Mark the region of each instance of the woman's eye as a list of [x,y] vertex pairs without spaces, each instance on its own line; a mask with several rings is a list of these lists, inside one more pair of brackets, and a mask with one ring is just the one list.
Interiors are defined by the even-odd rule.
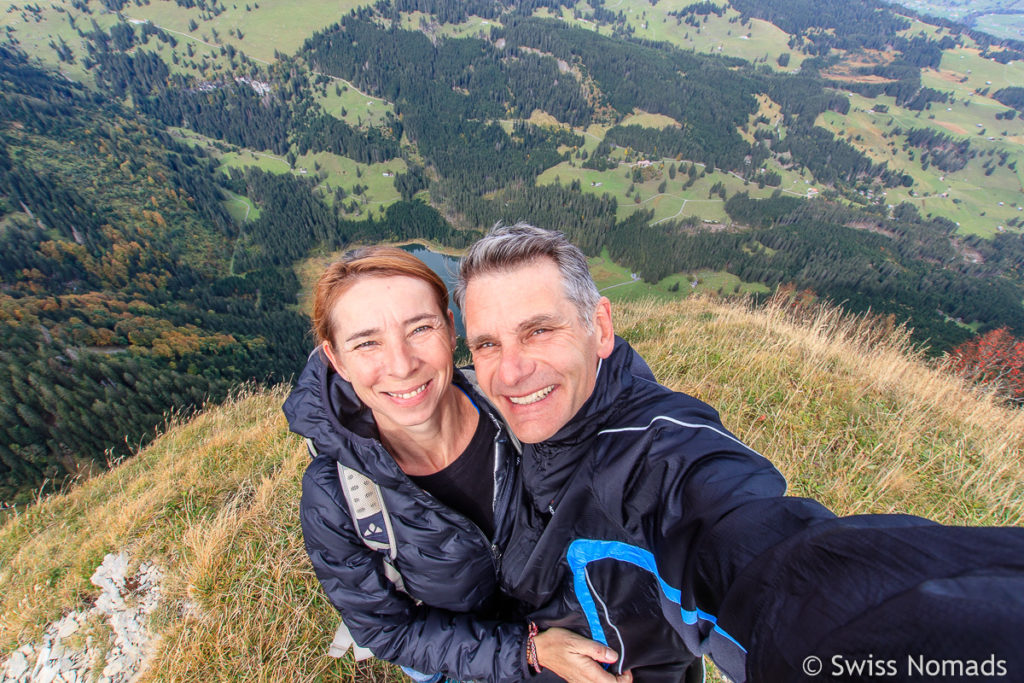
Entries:
[[370,348],[378,343],[375,341],[365,341],[355,346],[354,349],[363,349]]
[[432,327],[428,325],[422,325],[413,330],[412,334],[418,334],[425,331],[433,329],[432,328]]

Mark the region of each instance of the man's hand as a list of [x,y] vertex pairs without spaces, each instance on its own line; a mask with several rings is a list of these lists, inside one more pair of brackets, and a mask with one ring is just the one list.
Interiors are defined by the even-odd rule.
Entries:
[[599,643],[562,628],[552,628],[538,634],[534,639],[540,664],[544,669],[549,669],[569,683],[628,683],[632,681],[631,673],[627,671],[618,677],[601,667],[601,663],[614,663],[618,658],[618,654],[613,650]]

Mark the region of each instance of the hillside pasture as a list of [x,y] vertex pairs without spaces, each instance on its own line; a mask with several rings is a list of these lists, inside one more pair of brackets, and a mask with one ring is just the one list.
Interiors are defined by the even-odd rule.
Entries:
[[485,19],[475,15],[469,15],[464,22],[457,23],[439,24],[428,14],[418,11],[402,12],[400,24],[402,29],[420,31],[435,41],[442,38],[479,38],[488,39],[492,28],[502,26],[497,20]]
[[701,293],[731,295],[740,295],[754,293],[769,293],[769,288],[759,283],[745,283],[732,274],[722,271],[703,270],[693,273],[678,273],[670,275],[656,283],[649,283],[637,277],[626,268],[613,262],[605,248],[599,256],[588,259],[591,274],[601,294],[614,302],[650,300],[670,301]]
[[[886,162],[890,168],[910,173],[916,179],[912,188],[896,187],[887,189],[886,203],[895,205],[903,201],[910,201],[925,215],[943,216],[957,223],[961,233],[992,236],[1012,218],[1021,216],[1014,205],[1023,202],[1021,168],[1024,163],[1024,147],[1009,136],[1001,135],[1002,130],[1024,130],[1022,120],[1000,121],[994,118],[995,113],[1006,108],[991,106],[989,98],[973,97],[969,106],[960,101],[946,104],[934,102],[930,110],[914,112],[896,105],[893,97],[883,96],[871,99],[852,93],[849,115],[826,111],[816,122],[844,139],[878,163]],[[914,128],[932,129],[957,139],[967,139],[978,155],[959,171],[945,172],[934,166],[923,169],[920,162],[921,150],[913,148],[903,149],[907,135],[890,135],[896,127],[905,132]],[[985,162],[997,163],[999,152],[1008,153],[1007,162],[986,175]],[[889,108],[885,114],[872,111],[874,104],[884,104]],[[1009,167],[1015,160],[1018,166],[1016,171]],[[999,133],[992,134],[997,126]]]
[[[84,68],[82,61],[87,55],[85,42],[71,25],[71,15],[76,18],[83,29],[90,27],[90,19],[94,19],[100,27],[106,30],[119,20],[114,15],[97,11],[87,18],[63,0],[52,3],[37,3],[38,13],[19,8],[16,12],[14,3],[5,3],[5,9],[0,15],[0,27],[18,42],[18,46],[31,56],[37,58],[43,63],[59,70],[74,80],[90,86],[95,86],[95,81],[91,73]],[[74,55],[74,63],[59,62],[56,52],[48,45],[51,41],[58,43],[63,39]],[[95,1],[96,8],[101,6]]]
[[320,89],[314,88],[315,98],[327,113],[355,127],[380,126],[386,119],[386,114],[394,112],[393,105],[386,100],[362,92],[348,81],[336,77],[322,76],[332,81],[326,84],[325,94],[321,94]]
[[[727,198],[738,192],[749,192],[751,197],[760,198],[768,197],[777,189],[796,196],[805,196],[814,182],[792,170],[784,169],[771,161],[768,166],[782,175],[782,185],[778,188],[767,186],[759,188],[755,180],[748,183],[733,173],[719,170],[696,180],[688,189],[683,189],[689,178],[686,172],[690,162],[666,158],[656,161],[649,169],[650,178],[637,184],[632,181],[633,164],[621,161],[617,168],[600,171],[582,168],[576,160],[566,161],[544,171],[537,179],[537,185],[557,183],[567,185],[578,179],[582,191],[598,195],[609,194],[617,200],[617,218],[622,219],[641,209],[654,211],[653,222],[691,216],[728,223],[728,217],[724,210],[724,203],[716,194],[709,197],[711,187],[719,181],[725,185]],[[672,163],[681,168],[675,179],[669,179],[668,168]],[[667,184],[664,194],[657,190],[663,180]],[[703,171],[704,165],[697,163],[698,172]],[[633,194],[627,195],[630,185],[634,186]],[[639,202],[635,201],[636,193],[641,197]]]
[[232,217],[236,224],[243,225],[247,222],[257,220],[260,215],[260,211],[258,207],[252,200],[245,196],[228,191],[228,198],[223,202],[226,209]]
[[[728,7],[721,18],[713,14],[699,17],[702,25],[696,28],[676,20],[669,12],[676,11],[692,3],[686,2],[673,3],[667,2],[651,3],[645,0],[620,0],[616,3],[606,5],[606,9],[624,13],[628,24],[637,38],[668,43],[684,50],[738,57],[747,61],[762,60],[772,68],[778,70],[777,57],[783,53],[790,53],[791,57],[786,71],[796,71],[807,56],[788,47],[789,34],[770,23],[753,18],[746,27],[739,24],[739,13]],[[575,17],[575,9],[563,8],[560,14],[554,15],[547,9],[538,10],[538,16],[557,16],[563,21],[608,35],[613,32],[610,26],[598,26],[592,21]]]
[[[292,173],[301,177],[315,178],[319,187],[325,190],[325,201],[333,204],[335,188],[342,187],[348,194],[345,203],[354,199],[361,205],[356,215],[386,207],[401,198],[394,186],[394,173],[408,171],[405,161],[399,158],[376,164],[361,164],[349,158],[326,152],[312,152],[297,157],[294,166],[289,165],[288,160],[268,152],[230,146],[187,131],[184,138],[195,144],[202,144],[220,161],[220,169],[225,172],[232,168],[254,167],[270,173]],[[361,196],[353,195],[351,191],[356,184],[366,188]],[[244,212],[244,209],[233,208],[228,210]]]
[[678,121],[668,116],[661,114],[650,113],[639,109],[634,109],[631,113],[625,116],[618,124],[622,126],[637,125],[648,128],[657,129],[662,129],[667,127],[682,128],[682,124]]
[[[225,10],[218,16],[203,19],[201,10],[184,8],[172,2],[155,2],[139,7],[131,5],[124,14],[133,18],[148,19],[161,26],[198,37],[207,42],[232,45],[255,60],[267,63],[273,61],[275,50],[284,54],[293,54],[311,34],[335,23],[352,9],[367,4],[356,0],[308,0],[298,3],[287,0],[249,0],[222,5]],[[200,25],[195,31],[189,31],[189,23],[193,19]],[[237,37],[237,31],[242,31],[242,39]],[[220,38],[214,38],[214,29]]]
[[[218,5],[224,9],[217,17],[196,8],[184,8],[174,2],[164,1],[125,5],[122,14],[126,20],[138,22],[149,21],[173,35],[179,44],[173,49],[152,37],[146,49],[172,50],[180,59],[176,67],[169,55],[165,58],[172,70],[187,71],[201,77],[227,71],[228,58],[221,55],[221,48],[230,45],[259,63],[268,64],[274,60],[275,51],[285,54],[293,54],[312,33],[332,25],[351,9],[368,4],[357,0],[308,0],[298,3],[281,0],[249,1]],[[45,63],[59,67],[77,80],[92,81],[81,65],[81,59],[87,54],[84,43],[68,20],[73,16],[81,29],[88,31],[94,19],[104,31],[121,20],[98,0],[86,0],[87,13],[75,8],[69,0],[56,0],[51,3],[37,3],[40,12],[17,11],[0,14],[0,27],[10,27],[22,48]],[[60,64],[49,42],[61,36],[77,56],[75,65]],[[190,43],[195,54],[190,61],[201,62],[204,56],[212,63],[206,72],[187,67],[187,47]],[[190,31],[192,21],[198,26]]]
[[1020,15],[987,14],[977,18],[974,28],[1000,38],[1007,38],[1019,41],[1024,39],[1024,16]]
[[[351,159],[326,152],[318,152],[297,157],[296,166],[300,175],[317,176],[317,164],[327,177],[319,179],[319,186],[328,192],[329,202],[334,188],[341,187],[350,192],[344,203],[356,199],[361,205],[360,213],[370,210],[378,210],[400,199],[400,194],[394,187],[394,173],[407,171],[407,166],[400,157],[382,163],[366,165],[357,163]],[[352,188],[357,184],[367,188],[361,198],[351,194]]]

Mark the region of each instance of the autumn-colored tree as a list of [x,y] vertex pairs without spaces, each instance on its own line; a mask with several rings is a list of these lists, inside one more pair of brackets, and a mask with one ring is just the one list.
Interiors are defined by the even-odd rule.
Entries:
[[967,341],[955,348],[948,356],[950,365],[956,372],[973,381],[991,388],[1014,403],[1024,404],[1024,340],[1016,339],[1005,327],[991,331]]

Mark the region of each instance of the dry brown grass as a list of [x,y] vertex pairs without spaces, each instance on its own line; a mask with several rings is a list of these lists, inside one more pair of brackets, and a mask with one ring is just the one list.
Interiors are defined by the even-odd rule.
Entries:
[[[301,477],[308,458],[300,440],[288,432],[280,410],[287,389],[242,391],[234,400],[174,426],[137,456],[65,493],[30,507],[0,525],[0,654],[39,638],[46,623],[88,603],[97,592],[88,580],[107,552],[127,551],[135,562],[154,560],[165,572],[165,598],[152,626],[162,636],[145,679],[156,681],[254,680],[258,681],[399,680],[393,669],[377,664],[357,666],[324,655],[338,618],[322,594],[303,550],[297,512]],[[721,410],[724,424],[773,461],[788,476],[793,494],[814,496],[841,514],[898,511],[924,515],[949,523],[1020,524],[1024,518],[1023,412],[1004,407],[929,364],[911,350],[906,333],[875,321],[844,317],[825,307],[796,315],[782,302],[758,309],[692,297],[676,303],[642,302],[616,305],[616,328],[648,359],[656,375],[673,388],[691,393]]]
[[300,439],[289,434],[280,408],[287,391],[283,387],[267,391],[244,391],[227,403],[171,428],[136,457],[62,495],[55,496],[9,519],[0,530],[0,651],[9,652],[22,643],[38,640],[46,623],[89,602],[97,592],[88,580],[107,552],[127,551],[136,563],[153,559],[165,570],[164,599],[153,620],[161,641],[151,660],[146,680],[254,680],[258,681],[397,680],[393,672],[377,663],[361,667],[325,656],[338,617],[321,593],[303,548],[298,519],[299,484],[309,458]]
[[842,316],[836,309],[823,307],[795,316],[784,301],[756,310],[708,300],[690,299],[671,304],[646,303],[622,309],[617,317],[620,332],[649,360],[656,375],[671,387],[695,395],[720,410],[725,425],[775,463],[791,482],[791,494],[816,497],[839,513],[904,512],[927,516],[950,524],[1020,524],[1024,518],[1024,467],[1020,451],[1024,436],[1024,411],[1010,409],[971,388],[958,378],[935,368],[912,350],[906,330],[886,328],[885,321]]

